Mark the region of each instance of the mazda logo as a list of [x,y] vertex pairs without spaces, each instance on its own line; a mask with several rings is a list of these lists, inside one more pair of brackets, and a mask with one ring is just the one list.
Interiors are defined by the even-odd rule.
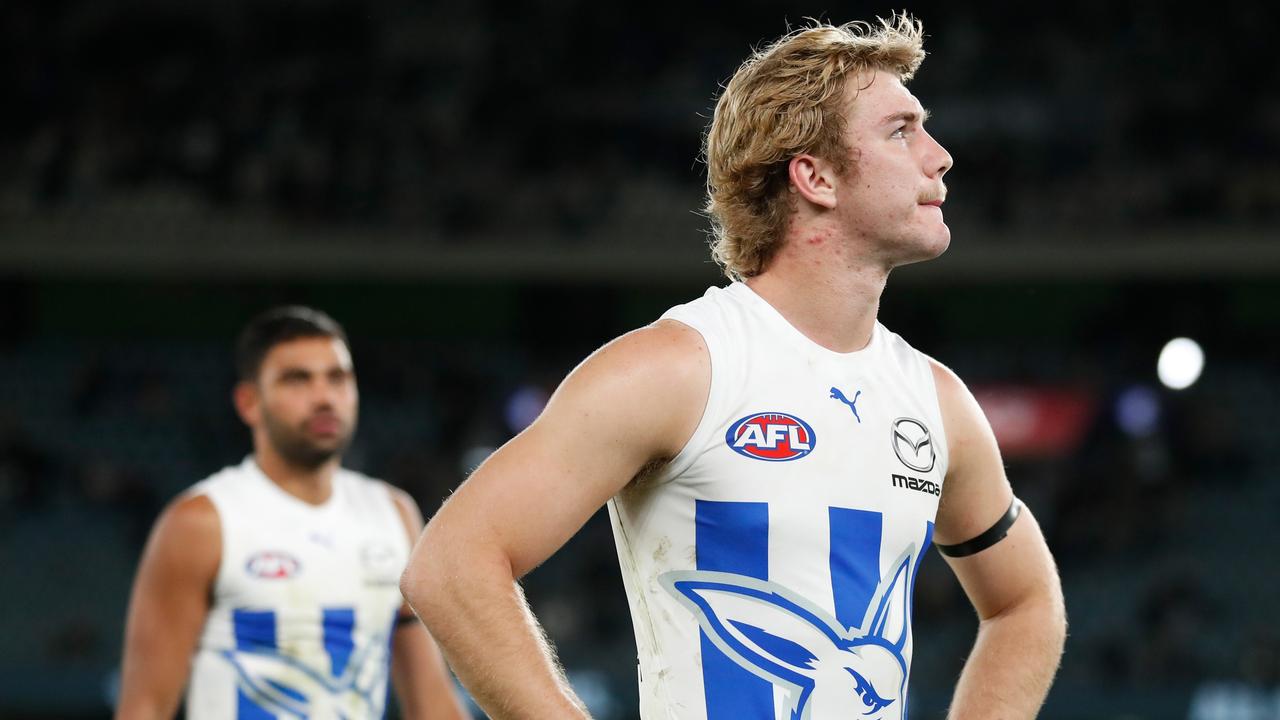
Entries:
[[925,473],[933,469],[936,456],[929,429],[920,421],[912,418],[903,417],[893,421],[891,441],[895,453],[901,462],[907,467],[918,472]]

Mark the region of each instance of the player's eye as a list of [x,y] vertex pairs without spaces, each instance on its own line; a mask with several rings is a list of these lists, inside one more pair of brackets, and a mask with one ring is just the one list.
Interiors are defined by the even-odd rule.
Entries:
[[891,138],[898,139],[905,139],[907,132],[907,125],[902,125],[895,129],[891,134]]

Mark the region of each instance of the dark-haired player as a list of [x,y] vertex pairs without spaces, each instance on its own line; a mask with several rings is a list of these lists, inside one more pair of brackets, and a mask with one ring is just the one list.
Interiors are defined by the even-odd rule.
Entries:
[[132,720],[174,717],[185,684],[188,719],[333,718],[377,718],[383,715],[388,677],[393,679],[405,717],[454,720],[464,717],[439,653],[430,636],[405,608],[396,583],[422,519],[410,496],[381,482],[339,467],[356,425],[358,394],[352,362],[343,329],[324,313],[304,307],[282,307],[258,316],[242,331],[237,347],[236,410],[253,434],[253,455],[195,485],[162,513],[150,537],[136,577],[128,614],[122,687],[116,718]]

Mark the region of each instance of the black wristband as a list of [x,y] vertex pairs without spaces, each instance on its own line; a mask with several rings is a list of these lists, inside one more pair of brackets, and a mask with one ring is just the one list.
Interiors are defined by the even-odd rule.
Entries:
[[1015,496],[1008,509],[998,521],[989,529],[968,541],[952,545],[937,544],[938,551],[947,557],[966,557],[982,551],[996,544],[1005,538],[1009,530],[1018,517],[1022,508],[1022,504]]

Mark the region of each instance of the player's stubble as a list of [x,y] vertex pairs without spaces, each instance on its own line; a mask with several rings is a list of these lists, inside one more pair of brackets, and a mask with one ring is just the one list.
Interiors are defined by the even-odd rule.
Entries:
[[[351,443],[356,422],[354,417],[348,424],[327,407],[320,407],[295,427],[274,415],[264,406],[262,410],[262,421],[270,443],[284,460],[297,467],[313,470],[343,454]],[[308,430],[308,426],[320,418],[331,419],[338,424],[339,430],[329,436],[317,436]]]

